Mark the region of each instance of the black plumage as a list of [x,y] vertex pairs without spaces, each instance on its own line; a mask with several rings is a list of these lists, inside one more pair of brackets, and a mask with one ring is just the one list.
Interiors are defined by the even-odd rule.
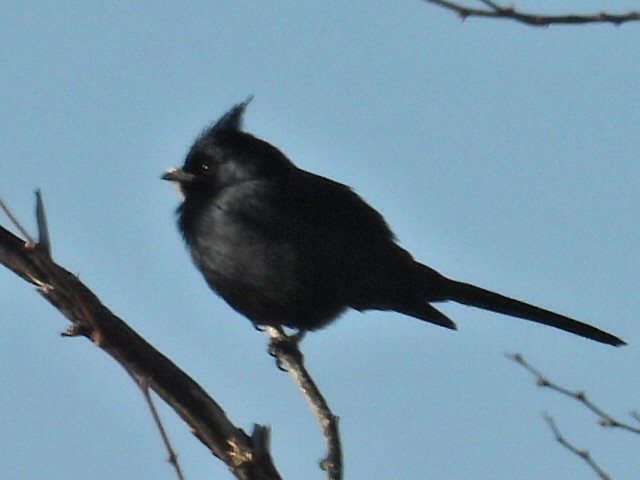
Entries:
[[184,199],[178,211],[180,230],[195,262],[211,288],[256,325],[286,326],[302,330],[314,330],[326,325],[348,308],[359,310],[392,310],[452,329],[456,328],[454,323],[431,304],[450,300],[548,325],[607,344],[622,345],[621,339],[590,325],[469,284],[449,279],[417,261],[395,242],[394,235],[381,215],[347,186],[298,168],[276,147],[241,129],[242,116],[249,100],[236,105],[199,136],[189,151],[183,168],[169,169],[162,177],[177,183]]

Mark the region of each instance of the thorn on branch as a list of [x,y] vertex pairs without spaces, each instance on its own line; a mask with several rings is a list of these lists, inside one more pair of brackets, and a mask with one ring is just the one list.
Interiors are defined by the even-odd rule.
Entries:
[[47,222],[42,194],[40,189],[36,189],[35,193],[36,197],[36,215],[38,230],[38,245],[43,248],[47,255],[51,257],[51,248]]
[[456,13],[459,15],[461,22],[464,22],[470,14],[471,13],[467,10],[461,10]]
[[90,338],[92,333],[91,328],[84,324],[76,323],[78,324],[73,324],[63,331],[60,335],[64,337],[73,337],[82,336]]

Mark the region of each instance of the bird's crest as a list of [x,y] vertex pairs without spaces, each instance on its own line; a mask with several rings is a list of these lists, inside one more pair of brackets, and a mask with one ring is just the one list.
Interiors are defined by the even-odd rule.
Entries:
[[253,100],[253,94],[242,102],[235,105],[218,119],[214,125],[209,130],[210,133],[217,133],[226,130],[240,131],[242,126],[242,119],[246,106]]

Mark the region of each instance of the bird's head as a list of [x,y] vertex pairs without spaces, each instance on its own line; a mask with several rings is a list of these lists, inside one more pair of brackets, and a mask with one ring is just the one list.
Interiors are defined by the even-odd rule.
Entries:
[[183,167],[174,167],[167,170],[160,178],[174,182],[185,199],[191,196],[211,195],[228,186],[250,181],[269,178],[293,167],[292,163],[274,146],[242,130],[242,118],[246,107],[253,98],[249,97],[244,101],[237,104],[224,114],[212,125],[204,130],[196,140],[188,153]]

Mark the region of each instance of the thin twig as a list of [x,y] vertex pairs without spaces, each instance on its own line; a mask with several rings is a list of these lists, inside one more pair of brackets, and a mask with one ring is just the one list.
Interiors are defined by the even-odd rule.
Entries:
[[145,379],[136,376],[133,372],[129,371],[130,376],[133,378],[143,395],[162,440],[168,455],[168,461],[175,470],[178,480],[185,480],[182,470],[178,461],[178,457],[171,443],[153,400],[150,394],[149,386]]
[[554,435],[556,440],[568,450],[584,460],[596,473],[602,480],[611,480],[611,478],[595,461],[588,450],[578,448],[566,440],[567,439],[563,436],[553,418],[547,412],[543,415]]
[[332,413],[325,399],[304,366],[303,356],[299,348],[299,343],[301,336],[294,335],[290,336],[286,335],[282,329],[274,327],[266,327],[265,329],[271,339],[270,344],[270,351],[275,357],[279,367],[287,371],[298,386],[305,399],[318,420],[325,440],[326,456],[320,463],[321,468],[326,472],[328,480],[341,480],[343,475],[341,443],[338,426],[338,417]]
[[603,426],[619,428],[633,433],[640,434],[640,428],[620,421],[616,419],[607,413],[601,408],[596,405],[589,399],[584,391],[573,391],[558,384],[551,381],[538,370],[526,361],[520,353],[506,354],[506,356],[520,365],[536,377],[536,384],[541,387],[546,387],[570,398],[577,400],[593,413],[599,417],[598,423]]
[[528,13],[519,11],[512,6],[502,6],[491,0],[478,0],[486,6],[486,9],[470,7],[459,3],[446,0],[422,0],[454,12],[463,20],[469,17],[478,17],[508,19],[532,26],[548,26],[554,24],[571,24],[575,25],[591,23],[609,23],[617,25],[627,22],[640,20],[640,11],[631,11],[624,14],[613,14],[605,12],[599,12],[592,14],[579,14],[545,15],[532,13]]
[[26,243],[33,245],[37,244],[28,233],[26,230],[13,214],[11,211],[0,197],[0,207],[4,212],[14,226],[26,240],[25,244]]

